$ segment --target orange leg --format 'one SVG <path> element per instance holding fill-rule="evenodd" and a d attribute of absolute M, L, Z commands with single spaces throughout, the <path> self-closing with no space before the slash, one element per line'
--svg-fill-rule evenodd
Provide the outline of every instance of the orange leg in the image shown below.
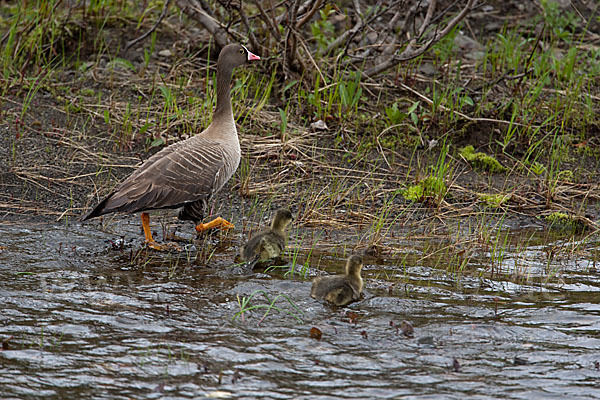
<path fill-rule="evenodd" d="M 234 228 L 234 225 L 226 220 L 220 217 L 218 217 L 213 220 L 205 224 L 201 223 L 196 226 L 196 230 L 198 233 L 209 229 L 217 227 L 221 229 L 230 229 Z"/>
<path fill-rule="evenodd" d="M 142 225 L 144 231 L 145 239 L 146 244 L 151 248 L 155 250 L 164 251 L 173 249 L 176 250 L 180 250 L 179 246 L 173 243 L 161 244 L 155 242 L 152 236 L 150 225 L 150 218 L 148 213 L 142 211 L 141 215 Z"/>

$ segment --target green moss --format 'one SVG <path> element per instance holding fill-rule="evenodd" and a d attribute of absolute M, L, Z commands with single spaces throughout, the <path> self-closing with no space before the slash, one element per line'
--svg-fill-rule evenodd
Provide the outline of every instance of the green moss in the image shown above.
<path fill-rule="evenodd" d="M 415 202 L 419 202 L 424 200 L 425 198 L 438 196 L 443 197 L 446 192 L 446 186 L 443 180 L 437 177 L 433 176 L 429 176 L 422 181 L 418 183 L 420 184 L 410 186 L 409 188 L 401 192 L 402 196 L 407 200 Z"/>
<path fill-rule="evenodd" d="M 507 202 L 510 197 L 509 195 L 499 194 L 490 194 L 480 193 L 476 195 L 484 202 L 486 206 L 493 208 L 499 208 Z"/>
<path fill-rule="evenodd" d="M 95 91 L 93 89 L 89 88 L 84 88 L 80 90 L 80 94 L 83 96 L 91 97 L 95 95 Z"/>
<path fill-rule="evenodd" d="M 551 214 L 550 214 L 545 217 L 546 221 L 547 221 L 554 224 L 555 223 L 569 224 L 573 222 L 573 219 L 568 215 L 564 213 L 560 212 L 555 212 Z"/>
<path fill-rule="evenodd" d="M 581 231 L 585 229 L 585 225 L 574 217 L 562 212 L 554 212 L 554 213 L 547 215 L 544 219 L 549 223 L 551 228 L 557 229 L 563 231 Z"/>
<path fill-rule="evenodd" d="M 503 166 L 494 158 L 481 152 L 475 152 L 474 148 L 471 144 L 459 150 L 459 154 L 463 157 L 476 169 L 484 171 L 488 171 L 494 173 L 499 172 L 503 172 L 507 169 Z"/>
<path fill-rule="evenodd" d="M 558 175 L 558 180 L 567 181 L 572 181 L 573 177 L 574 176 L 573 171 L 569 170 L 562 170 L 564 171 L 560 171 Z"/>

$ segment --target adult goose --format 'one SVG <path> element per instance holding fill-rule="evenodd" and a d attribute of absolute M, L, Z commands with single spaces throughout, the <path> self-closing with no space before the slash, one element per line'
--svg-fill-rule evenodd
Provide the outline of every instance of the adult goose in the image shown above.
<path fill-rule="evenodd" d="M 255 235 L 241 248 L 240 254 L 242 261 L 250 262 L 254 265 L 258 263 L 264 263 L 268 261 L 278 259 L 285 250 L 287 239 L 287 227 L 292 222 L 293 218 L 291 211 L 285 208 L 276 209 L 270 228 L 269 228 Z"/>
<path fill-rule="evenodd" d="M 311 296 L 316 299 L 325 300 L 338 306 L 344 306 L 359 299 L 363 288 L 363 281 L 361 275 L 361 270 L 363 266 L 363 260 L 361 256 L 357 255 L 351 255 L 347 260 L 345 274 L 341 275 L 324 277 L 318 277 L 313 280 L 311 291 Z"/>
<path fill-rule="evenodd" d="M 232 228 L 233 224 L 219 217 L 205 224 L 201 223 L 210 198 L 232 177 L 240 162 L 240 146 L 231 105 L 230 86 L 233 69 L 250 61 L 261 59 L 239 44 L 231 44 L 224 47 L 219 54 L 217 65 L 217 101 L 212 122 L 204 131 L 186 140 L 175 143 L 163 149 L 148 159 L 110 194 L 81 220 L 86 220 L 112 212 L 131 213 L 142 211 L 141 218 L 147 246 L 157 250 L 166 250 L 169 246 L 155 243 L 150 230 L 148 210 L 180 208 L 178 219 L 194 221 L 198 232 L 215 227 L 226 229 Z"/>

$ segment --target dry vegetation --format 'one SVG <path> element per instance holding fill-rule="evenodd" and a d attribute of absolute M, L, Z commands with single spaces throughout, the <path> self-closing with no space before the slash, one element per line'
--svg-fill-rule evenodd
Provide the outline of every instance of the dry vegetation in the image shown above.
<path fill-rule="evenodd" d="M 191 0 L 140 2 L 106 0 L 77 3 L 54 1 L 1 6 L 2 21 L 0 95 L 0 165 L 0 211 L 5 219 L 38 218 L 67 221 L 80 215 L 144 159 L 163 146 L 196 133 L 209 123 L 213 102 L 214 57 L 225 42 L 242 41 L 265 60 L 259 66 L 236 71 L 233 97 L 244 157 L 237 175 L 220 195 L 234 205 L 233 218 L 243 222 L 285 203 L 294 205 L 300 227 L 351 232 L 356 243 L 377 253 L 399 251 L 398 232 L 409 232 L 412 238 L 463 235 L 444 251 L 475 242 L 493 246 L 490 238 L 503 228 L 552 226 L 557 220 L 564 231 L 594 234 L 598 228 L 600 189 L 600 46 L 598 7 L 579 1 L 565 8 L 554 2 L 406 1 L 346 1 L 232 2 Z"/>

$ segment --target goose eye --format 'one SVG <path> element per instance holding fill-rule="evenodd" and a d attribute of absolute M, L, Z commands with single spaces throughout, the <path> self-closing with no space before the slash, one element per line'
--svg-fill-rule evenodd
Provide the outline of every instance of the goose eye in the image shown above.
<path fill-rule="evenodd" d="M 242 48 L 240 48 L 239 52 L 240 54 L 244 54 L 245 52 L 246 51 Z"/>

